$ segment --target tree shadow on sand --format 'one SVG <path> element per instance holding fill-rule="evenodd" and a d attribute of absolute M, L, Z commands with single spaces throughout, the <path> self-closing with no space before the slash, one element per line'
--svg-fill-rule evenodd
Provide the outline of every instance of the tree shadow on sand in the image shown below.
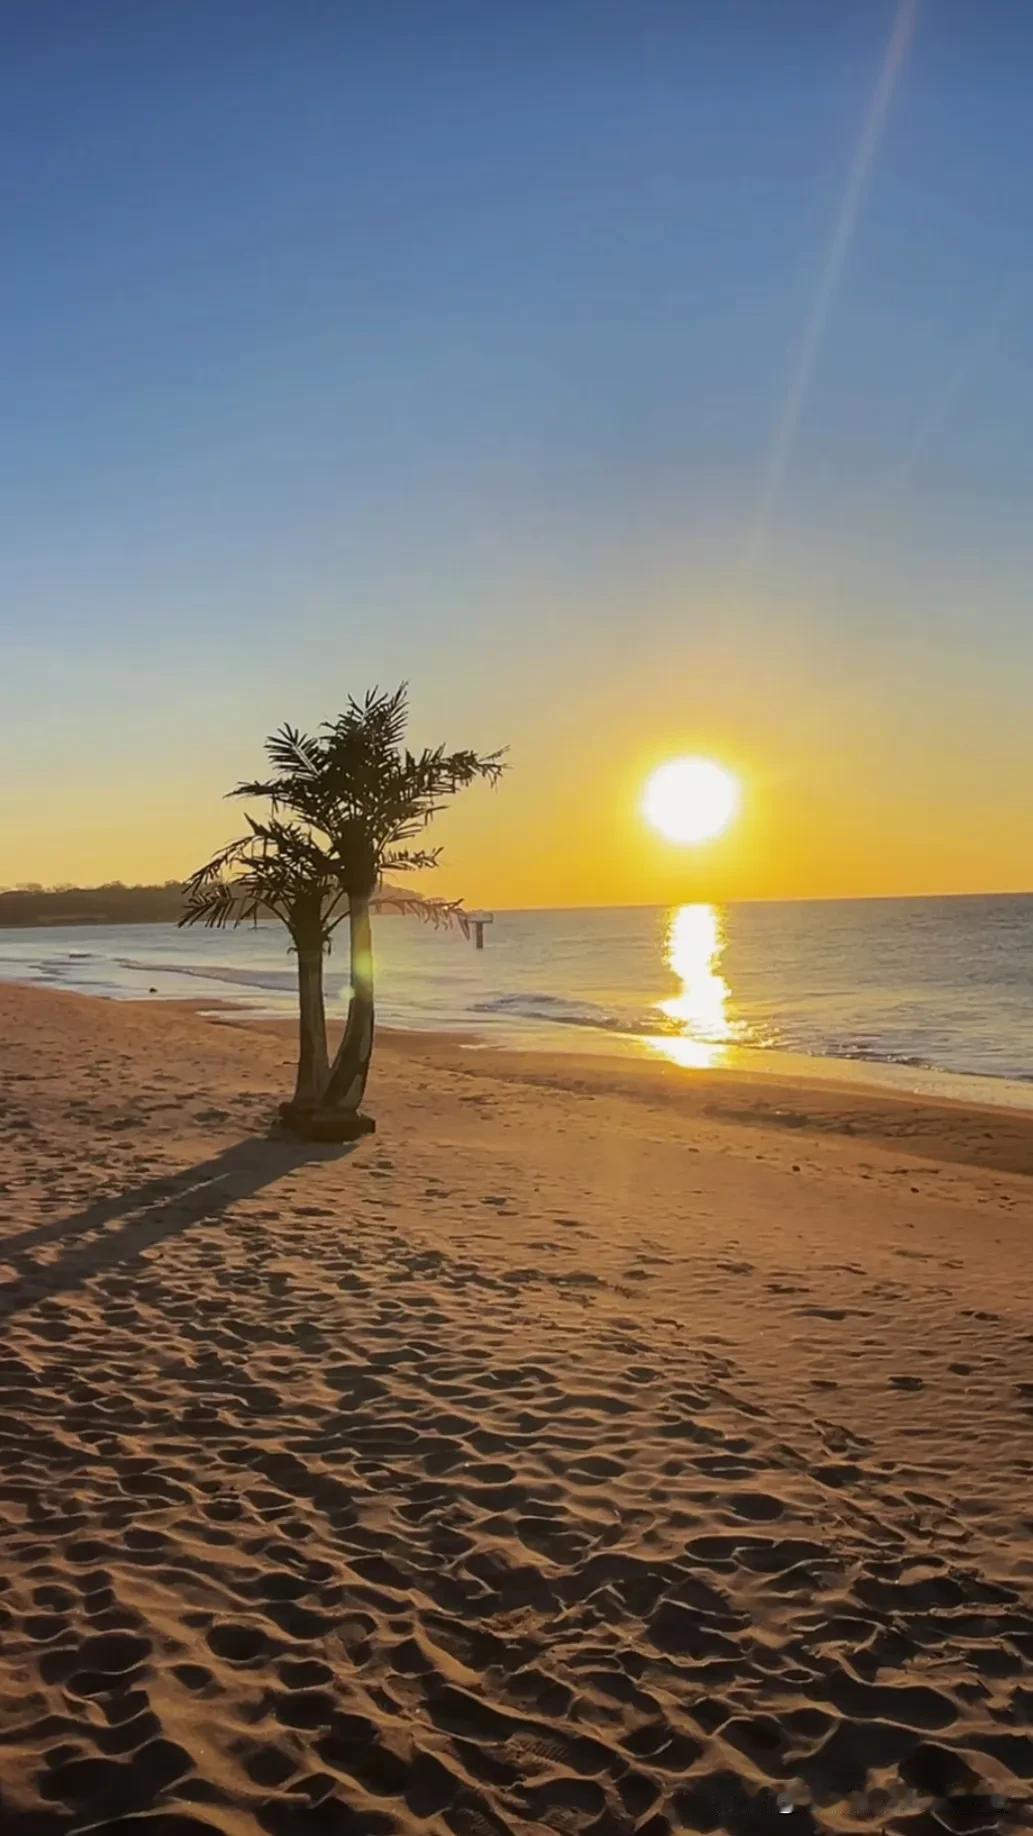
<path fill-rule="evenodd" d="M 196 1225 L 217 1218 L 234 1203 L 248 1199 L 304 1165 L 344 1159 L 356 1144 L 322 1146 L 255 1136 L 239 1142 L 191 1168 L 145 1182 L 118 1194 L 100 1199 L 80 1211 L 0 1241 L 0 1265 L 14 1270 L 13 1278 L 0 1282 L 0 1318 L 7 1318 L 40 1301 L 79 1286 L 99 1271 L 137 1261 L 145 1250 Z M 52 1242 L 62 1246 L 62 1253 L 47 1262 L 36 1261 L 31 1252 Z"/>

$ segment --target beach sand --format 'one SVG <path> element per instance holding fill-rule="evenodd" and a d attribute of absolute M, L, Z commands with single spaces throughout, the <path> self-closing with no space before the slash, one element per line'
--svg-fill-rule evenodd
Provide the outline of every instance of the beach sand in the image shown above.
<path fill-rule="evenodd" d="M 380 1132 L 351 1152 L 264 1139 L 274 1100 L 289 1092 L 290 1030 L 206 1019 L 188 1007 L 128 1005 L 0 986 L 0 1532 L 0 1830 L 22 1836 L 100 1829 L 164 1836 L 314 1832 L 595 1833 L 1009 1830 L 1033 1823 L 1033 1116 L 667 1067 L 465 1051 L 453 1042 L 383 1038 L 369 1098 Z"/>

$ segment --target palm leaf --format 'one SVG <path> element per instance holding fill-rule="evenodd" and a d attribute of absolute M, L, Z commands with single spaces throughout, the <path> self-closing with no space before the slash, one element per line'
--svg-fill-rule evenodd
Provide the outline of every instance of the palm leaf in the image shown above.
<path fill-rule="evenodd" d="M 265 748 L 271 771 L 269 778 L 241 781 L 229 795 L 270 804 L 268 819 L 246 815 L 248 833 L 216 853 L 188 882 L 182 924 L 233 925 L 272 911 L 294 931 L 317 915 L 324 944 L 347 910 L 350 897 L 372 895 L 385 869 L 403 873 L 436 867 L 440 849 L 409 846 L 453 795 L 479 779 L 496 786 L 505 768 L 502 751 L 481 755 L 468 749 L 449 752 L 443 745 L 416 753 L 403 746 L 408 718 L 408 689 L 405 682 L 391 692 L 374 687 L 360 699 L 349 697 L 343 713 L 312 736 L 286 723 L 267 739 Z M 433 924 L 454 924 L 469 934 L 460 902 L 399 897 L 392 905 Z"/>

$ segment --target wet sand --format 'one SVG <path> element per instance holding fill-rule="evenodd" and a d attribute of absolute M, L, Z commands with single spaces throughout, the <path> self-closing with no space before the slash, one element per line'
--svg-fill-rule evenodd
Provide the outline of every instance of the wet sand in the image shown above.
<path fill-rule="evenodd" d="M 1033 1791 L 1033 1300 L 1033 1115 L 669 1067 L 466 1051 L 452 1042 L 384 1038 L 369 1098 L 380 1133 L 351 1153 L 265 1139 L 270 1109 L 289 1084 L 290 1031 L 207 1020 L 189 1008 L 114 1004 L 8 986 L 0 988 L 0 1829 L 25 1836 L 103 1829 L 157 1836 L 315 1832 L 528 1833 L 914 1831 L 1030 1828 Z"/>

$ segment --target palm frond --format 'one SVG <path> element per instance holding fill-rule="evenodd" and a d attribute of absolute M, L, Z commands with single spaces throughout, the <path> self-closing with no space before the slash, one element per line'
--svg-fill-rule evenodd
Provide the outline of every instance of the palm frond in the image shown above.
<path fill-rule="evenodd" d="M 334 864 L 316 838 L 300 824 L 273 817 L 266 822 L 247 815 L 249 833 L 220 850 L 187 880 L 181 925 L 234 926 L 271 914 L 281 919 L 295 937 L 300 930 L 317 933 L 325 943 L 345 913 L 339 909 L 340 883 Z"/>
<path fill-rule="evenodd" d="M 385 872 L 408 872 L 430 870 L 438 865 L 442 851 L 441 846 L 430 849 L 415 850 L 393 849 L 385 851 L 382 857 L 381 866 Z"/>
<path fill-rule="evenodd" d="M 376 902 L 379 908 L 390 910 L 402 915 L 413 916 L 437 929 L 458 928 L 467 939 L 470 935 L 469 919 L 461 901 L 435 900 L 406 895 L 393 889 L 378 895 Z"/>
<path fill-rule="evenodd" d="M 360 699 L 350 696 L 343 713 L 313 736 L 286 724 L 265 741 L 271 776 L 240 782 L 229 795 L 271 805 L 268 819 L 246 816 L 249 833 L 216 853 L 188 882 L 182 924 L 233 925 L 272 911 L 293 931 L 317 922 L 324 944 L 347 910 L 350 897 L 370 897 L 385 869 L 400 872 L 430 869 L 438 864 L 440 848 L 410 847 L 450 797 L 479 779 L 496 786 L 505 768 L 503 751 L 482 755 L 468 749 L 450 752 L 443 746 L 414 753 L 403 745 L 408 718 L 408 688 L 404 682 L 392 692 L 373 687 Z M 432 924 L 455 924 L 468 935 L 468 924 L 459 902 L 400 897 L 390 903 Z"/>

